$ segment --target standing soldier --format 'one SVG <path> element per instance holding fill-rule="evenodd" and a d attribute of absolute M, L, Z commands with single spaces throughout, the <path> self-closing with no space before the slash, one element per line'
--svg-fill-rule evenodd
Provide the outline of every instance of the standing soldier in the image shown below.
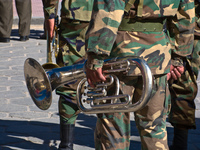
<path fill-rule="evenodd" d="M 85 34 L 87 30 L 91 17 L 91 13 L 93 4 L 93 0 L 74 0 L 70 1 L 63 0 L 61 7 L 61 20 L 59 28 L 60 35 L 59 40 L 59 53 L 57 59 L 57 63 L 61 66 L 69 66 L 75 64 L 82 63 L 86 60 L 85 51 Z M 58 88 L 55 92 L 60 95 L 59 104 L 60 126 L 60 138 L 61 142 L 59 146 L 60 150 L 73 150 L 73 140 L 75 124 L 76 119 L 79 112 L 80 112 L 76 104 L 76 89 L 78 82 L 77 81 Z M 45 3 L 44 2 L 45 18 L 49 37 L 52 40 L 53 36 L 55 17 L 55 8 L 59 0 L 50 0 Z"/>
<path fill-rule="evenodd" d="M 10 42 L 10 37 L 12 29 L 13 19 L 13 0 L 0 0 L 0 42 L 4 42 L 6 43 Z M 31 18 L 32 16 L 31 0 L 15 0 L 16 7 L 19 18 L 19 29 L 20 41 L 25 41 L 29 40 L 30 30 Z"/>
<path fill-rule="evenodd" d="M 122 0 L 94 0 L 94 4 L 91 22 L 89 29 L 86 36 L 86 40 L 88 59 L 86 65 L 86 73 L 89 84 L 94 87 L 96 82 L 105 81 L 105 77 L 102 73 L 103 60 L 109 58 L 118 57 L 137 56 L 142 58 L 147 62 L 151 69 L 154 80 L 154 85 L 149 103 L 142 109 L 135 112 L 135 121 L 140 134 L 142 146 L 143 150 L 169 149 L 167 143 L 166 118 L 168 111 L 168 100 L 169 94 L 167 78 L 175 78 L 180 77 L 184 70 L 184 66 L 174 66 L 171 63 L 171 46 L 168 39 L 163 31 L 163 25 L 167 18 L 171 18 L 171 23 L 173 26 L 175 37 L 178 44 L 173 51 L 179 59 L 183 59 L 190 55 L 193 47 L 194 21 L 194 0 L 189 0 L 159 1 L 141 0 L 137 1 L 133 0 L 126 1 Z M 95 146 L 97 150 L 114 150 L 118 149 L 123 150 L 128 150 L 130 141 L 130 113 L 111 113 L 107 114 L 102 114 L 98 116 L 95 134 Z M 134 102 L 140 99 L 142 87 L 142 80 L 139 72 L 135 71 L 135 77 L 127 77 L 122 74 L 119 77 L 121 85 L 120 87 L 124 94 L 129 94 Z"/>
<path fill-rule="evenodd" d="M 169 121 L 174 127 L 174 134 L 173 143 L 171 147 L 169 148 L 172 150 L 187 150 L 188 129 L 196 129 L 195 118 L 195 105 L 194 100 L 197 94 L 198 89 L 197 82 L 198 73 L 200 65 L 200 56 L 199 58 L 200 52 L 200 2 L 199 0 L 195 0 L 195 15 L 196 13 L 195 22 L 194 43 L 194 47 L 191 55 L 187 56 L 183 61 L 184 67 L 185 67 L 185 71 L 179 79 L 178 77 L 177 81 L 172 82 L 174 83 L 169 84 L 170 88 L 172 107 L 169 117 Z"/>

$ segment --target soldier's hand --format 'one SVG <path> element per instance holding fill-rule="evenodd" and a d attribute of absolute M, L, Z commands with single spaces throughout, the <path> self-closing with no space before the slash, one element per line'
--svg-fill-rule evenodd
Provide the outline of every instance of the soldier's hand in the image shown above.
<path fill-rule="evenodd" d="M 181 77 L 181 76 L 184 72 L 184 66 L 175 66 L 171 65 L 170 67 L 170 71 L 167 75 L 167 80 L 171 79 L 176 80 Z"/>
<path fill-rule="evenodd" d="M 106 81 L 106 79 L 102 73 L 102 68 L 98 68 L 97 70 L 90 70 L 90 69 L 86 67 L 86 74 L 87 80 L 89 85 L 94 88 L 96 84 L 96 83 Z"/>
<path fill-rule="evenodd" d="M 53 40 L 54 34 L 54 33 L 55 19 L 47 19 L 46 21 L 46 25 L 48 33 L 48 37 L 50 40 L 51 42 Z"/>

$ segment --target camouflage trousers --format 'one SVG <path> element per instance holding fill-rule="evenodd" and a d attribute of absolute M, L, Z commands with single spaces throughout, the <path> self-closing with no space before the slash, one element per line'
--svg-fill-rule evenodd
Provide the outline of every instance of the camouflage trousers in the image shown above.
<path fill-rule="evenodd" d="M 136 112 L 134 112 L 136 125 L 140 135 L 142 147 L 143 150 L 159 150 L 168 149 L 167 139 L 166 122 L 166 117 L 170 109 L 168 99 L 169 101 L 169 90 L 167 84 L 166 75 L 154 76 L 154 85 L 151 98 L 147 105 L 142 109 Z M 98 117 L 96 125 L 95 136 L 95 150 L 129 150 L 130 142 L 130 113 L 110 113 L 108 114 L 97 114 Z M 135 102 L 139 99 L 142 93 L 142 85 L 143 85 L 141 77 L 125 77 L 121 76 L 123 77 L 119 77 L 120 81 L 120 89 L 124 94 L 128 94 L 132 96 L 132 100 Z"/>
<path fill-rule="evenodd" d="M 77 105 L 71 102 L 67 101 L 64 97 L 60 96 L 59 101 L 59 111 L 60 119 L 60 123 L 65 124 L 75 124 L 77 118 L 79 113 L 80 113 L 80 111 Z"/>
<path fill-rule="evenodd" d="M 195 104 L 194 100 L 197 94 L 198 88 L 197 84 L 197 80 L 200 62 L 199 51 L 200 53 L 200 40 L 195 40 L 194 48 L 193 52 L 191 56 L 187 58 L 185 63 L 186 69 L 185 71 L 180 78 L 171 85 L 170 86 L 171 100 L 172 106 L 171 111 L 169 117 L 169 122 L 174 126 L 179 128 L 188 129 L 194 129 L 196 128 L 195 119 Z"/>
<path fill-rule="evenodd" d="M 62 18 L 60 23 L 59 38 L 59 53 L 57 58 L 56 61 L 61 67 L 64 66 L 69 66 L 74 64 L 83 63 L 85 60 L 85 53 L 86 55 L 85 48 L 85 34 L 87 30 L 89 23 L 89 22 L 80 21 L 67 19 Z M 56 89 L 56 94 L 60 95 L 59 104 L 59 106 L 60 122 L 66 124 L 75 124 L 75 121 L 79 112 L 80 112 L 76 104 L 76 91 L 79 81 L 75 81 L 70 83 Z"/>

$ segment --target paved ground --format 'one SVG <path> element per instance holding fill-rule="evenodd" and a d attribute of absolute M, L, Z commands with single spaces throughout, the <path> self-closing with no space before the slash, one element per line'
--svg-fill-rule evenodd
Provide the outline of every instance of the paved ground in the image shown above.
<path fill-rule="evenodd" d="M 26 42 L 20 42 L 18 37 L 17 26 L 14 24 L 11 37 L 11 43 L 0 43 L 0 136 L 0 150 L 8 150 L 12 149 L 19 150 L 53 150 L 57 149 L 59 142 L 59 120 L 57 103 L 58 101 L 58 97 L 53 91 L 53 102 L 49 110 L 43 111 L 37 108 L 31 99 L 27 90 L 24 79 L 24 70 L 23 68 L 25 59 L 31 57 L 37 60 L 42 64 L 46 62 L 46 41 L 39 39 L 39 35 L 43 33 L 43 29 L 42 22 L 38 23 L 35 23 L 38 18 L 42 18 L 42 10 L 38 17 L 33 18 L 31 29 L 30 40 Z M 93 135 L 96 119 L 95 115 L 90 115 L 80 114 L 77 120 L 75 132 L 75 150 L 94 150 L 94 144 Z M 198 94 L 196 100 L 196 114 L 197 130 L 190 130 L 189 135 L 189 150 L 200 150 L 200 94 Z M 134 118 L 132 115 L 131 123 L 132 127 L 131 132 L 131 149 L 139 150 L 141 148 L 139 135 L 135 126 Z M 172 143 L 173 133 L 173 129 L 168 122 L 167 125 L 169 143 Z M 37 5 L 39 0 L 32 0 L 33 7 Z M 37 13 L 33 10 L 33 14 Z M 199 78 L 197 82 L 200 82 Z"/>

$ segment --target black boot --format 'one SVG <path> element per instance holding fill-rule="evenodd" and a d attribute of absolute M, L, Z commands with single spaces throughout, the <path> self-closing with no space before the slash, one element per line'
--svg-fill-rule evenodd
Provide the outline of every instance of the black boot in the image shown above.
<path fill-rule="evenodd" d="M 170 145 L 170 150 L 187 150 L 188 135 L 188 131 L 189 130 L 185 129 L 174 128 L 174 134 L 173 143 L 171 147 Z"/>
<path fill-rule="evenodd" d="M 61 142 L 59 146 L 59 150 L 73 150 L 73 146 L 74 132 L 75 125 L 73 124 L 60 124 L 60 138 Z"/>

